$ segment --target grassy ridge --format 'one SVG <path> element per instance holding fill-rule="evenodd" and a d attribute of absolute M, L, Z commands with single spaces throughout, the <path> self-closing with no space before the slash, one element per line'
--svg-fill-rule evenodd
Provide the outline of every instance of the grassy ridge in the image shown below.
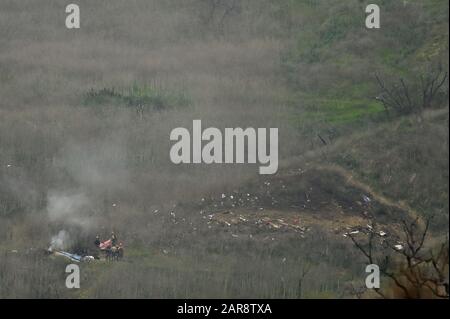
<path fill-rule="evenodd" d="M 424 122 L 420 125 L 412 118 L 404 118 L 397 121 L 381 124 L 379 128 L 368 132 L 357 134 L 343 144 L 331 151 L 330 160 L 354 172 L 363 180 L 388 197 L 406 203 L 415 209 L 425 217 L 433 217 L 433 225 L 436 230 L 444 231 L 448 230 L 449 217 L 448 196 L 449 185 L 448 180 L 448 163 L 449 159 L 448 152 L 449 143 L 448 134 L 448 111 L 442 110 L 428 113 Z"/>

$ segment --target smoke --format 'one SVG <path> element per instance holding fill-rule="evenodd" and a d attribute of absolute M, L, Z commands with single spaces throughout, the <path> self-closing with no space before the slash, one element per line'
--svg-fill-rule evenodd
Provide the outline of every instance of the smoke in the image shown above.
<path fill-rule="evenodd" d="M 87 230 L 90 227 L 95 223 L 89 215 L 90 209 L 90 199 L 83 193 L 70 193 L 55 191 L 52 192 L 48 193 L 47 204 L 47 212 L 51 222 L 60 222 L 70 226 L 79 226 Z"/>
<path fill-rule="evenodd" d="M 53 236 L 51 240 L 51 243 L 49 249 L 50 251 L 57 250 L 62 250 L 66 249 L 69 245 L 70 239 L 69 233 L 64 230 L 60 230 L 57 235 Z"/>
<path fill-rule="evenodd" d="M 49 251 L 58 250 L 65 250 L 75 243 L 81 234 L 89 230 L 97 224 L 96 220 L 92 216 L 92 201 L 82 192 L 71 192 L 67 191 L 63 192 L 59 191 L 53 191 L 48 193 L 47 198 L 47 211 L 48 217 L 51 222 L 60 224 L 66 229 L 74 231 L 76 235 L 75 237 L 70 236 L 68 231 L 61 229 L 56 236 L 52 236 Z"/>
<path fill-rule="evenodd" d="M 62 225 L 73 234 L 72 242 L 89 232 L 100 224 L 100 218 L 94 213 L 99 211 L 100 198 L 105 200 L 110 192 L 120 189 L 121 185 L 128 185 L 127 170 L 121 155 L 125 153 L 121 141 L 111 135 L 109 138 L 100 138 L 93 142 L 75 142 L 67 143 L 57 161 L 57 166 L 69 173 L 70 178 L 77 188 L 68 188 L 63 186 L 59 189 L 50 190 L 47 194 L 47 214 L 50 222 Z"/>
<path fill-rule="evenodd" d="M 97 137 L 94 141 L 91 137 L 89 142 L 78 141 L 67 143 L 61 151 L 60 157 L 58 158 L 57 165 L 68 173 L 73 181 L 86 192 L 94 192 L 98 195 L 104 192 L 112 192 L 125 189 L 129 186 L 129 173 L 126 156 L 127 152 L 126 144 L 120 134 L 116 133 L 106 137 Z"/>

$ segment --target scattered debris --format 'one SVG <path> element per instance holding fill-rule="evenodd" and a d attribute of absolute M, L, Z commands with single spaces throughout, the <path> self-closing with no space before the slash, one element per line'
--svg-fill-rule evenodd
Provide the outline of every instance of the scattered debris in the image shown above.
<path fill-rule="evenodd" d="M 368 196 L 364 195 L 362 197 L 365 203 L 367 204 L 371 202 L 371 200 Z"/>
<path fill-rule="evenodd" d="M 61 256 L 66 258 L 74 262 L 79 262 L 83 261 L 83 257 L 81 255 L 73 254 L 63 251 L 49 251 L 51 252 L 56 256 Z"/>
<path fill-rule="evenodd" d="M 307 231 L 307 228 L 300 225 L 300 218 L 291 216 L 284 218 L 280 218 L 265 216 L 260 216 L 259 213 L 255 213 L 248 215 L 236 214 L 230 211 L 222 212 L 208 215 L 209 219 L 208 223 L 212 222 L 230 227 L 235 226 L 241 225 L 246 226 L 256 225 L 259 227 L 264 227 L 270 230 L 285 231 L 303 232 Z"/>

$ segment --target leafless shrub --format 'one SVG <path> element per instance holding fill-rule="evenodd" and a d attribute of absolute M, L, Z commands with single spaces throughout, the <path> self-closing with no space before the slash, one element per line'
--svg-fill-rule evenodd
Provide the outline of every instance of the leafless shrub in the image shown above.
<path fill-rule="evenodd" d="M 211 27 L 215 29 L 218 33 L 223 34 L 226 20 L 230 18 L 233 15 L 237 13 L 241 10 L 241 2 L 237 0 L 200 0 L 205 8 L 200 17 L 202 23 Z"/>
<path fill-rule="evenodd" d="M 409 299 L 424 298 L 449 298 L 448 280 L 449 248 L 448 237 L 444 242 L 437 246 L 427 242 L 427 236 L 429 232 L 430 218 L 423 224 L 418 218 L 410 222 L 402 221 L 402 234 L 400 239 L 381 239 L 375 223 L 370 226 L 372 230 L 365 242 L 350 234 L 349 235 L 354 245 L 365 257 L 370 264 L 376 264 L 380 267 L 380 271 L 389 281 L 389 285 L 384 288 L 375 289 L 376 293 L 383 298 L 405 298 Z"/>
<path fill-rule="evenodd" d="M 379 101 L 383 104 L 386 111 L 389 114 L 393 113 L 397 115 L 414 114 L 420 114 L 423 110 L 431 108 L 435 106 L 434 104 L 436 97 L 443 87 L 447 80 L 448 73 L 443 68 L 440 64 L 437 68 L 430 67 L 426 74 L 421 74 L 417 83 L 408 84 L 403 78 L 400 78 L 397 83 L 389 84 L 385 81 L 377 74 L 375 77 L 381 92 L 375 99 Z"/>

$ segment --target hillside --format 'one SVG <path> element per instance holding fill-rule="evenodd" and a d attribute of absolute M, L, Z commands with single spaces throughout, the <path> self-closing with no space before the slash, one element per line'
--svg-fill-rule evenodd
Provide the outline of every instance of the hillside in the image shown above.
<path fill-rule="evenodd" d="M 367 30 L 364 25 L 366 0 L 258 0 L 224 1 L 217 0 L 157 1 L 137 0 L 79 1 L 83 21 L 79 31 L 63 28 L 64 4 L 49 7 L 44 0 L 23 1 L 3 0 L 0 5 L 0 298 L 353 298 L 364 284 L 366 259 L 351 240 L 375 239 L 376 244 L 407 247 L 403 224 L 417 220 L 421 227 L 432 217 L 425 248 L 433 249 L 448 239 L 449 213 L 449 156 L 448 69 L 448 0 L 377 1 L 382 10 L 381 30 Z M 171 129 L 191 126 L 194 119 L 201 119 L 206 127 L 279 127 L 279 171 L 273 176 L 258 175 L 257 165 L 174 165 L 169 159 Z M 114 231 L 125 244 L 125 258 L 117 262 L 99 261 L 81 264 L 81 289 L 69 290 L 65 287 L 65 259 L 46 252 L 53 238 L 63 230 L 70 235 L 60 248 L 77 253 L 95 252 L 94 239 L 97 234 L 104 240 Z M 424 83 L 442 80 L 443 85 L 422 97 Z M 387 112 L 386 104 L 390 91 L 398 103 Z M 398 256 L 381 248 L 376 257 Z"/>

